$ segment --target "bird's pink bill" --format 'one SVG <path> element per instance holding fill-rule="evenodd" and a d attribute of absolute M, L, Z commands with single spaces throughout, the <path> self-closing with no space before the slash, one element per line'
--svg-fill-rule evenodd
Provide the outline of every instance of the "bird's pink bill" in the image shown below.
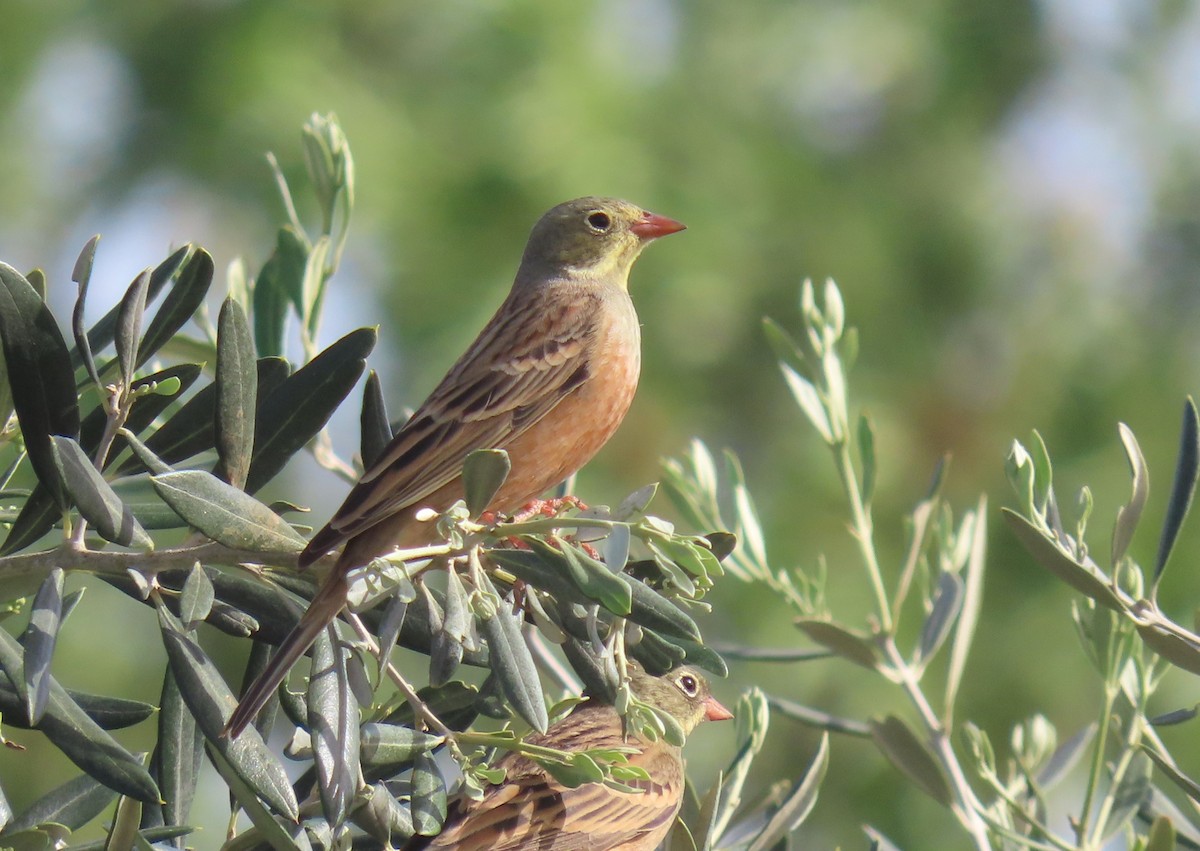
<path fill-rule="evenodd" d="M 641 220 L 631 225 L 629 229 L 640 238 L 644 240 L 656 239 L 660 237 L 679 232 L 686 229 L 686 225 L 667 217 L 652 213 L 646 212 Z"/>
<path fill-rule="evenodd" d="M 704 704 L 705 710 L 705 719 L 709 721 L 717 721 L 734 719 L 734 715 L 716 699 L 710 696 L 706 699 Z"/>

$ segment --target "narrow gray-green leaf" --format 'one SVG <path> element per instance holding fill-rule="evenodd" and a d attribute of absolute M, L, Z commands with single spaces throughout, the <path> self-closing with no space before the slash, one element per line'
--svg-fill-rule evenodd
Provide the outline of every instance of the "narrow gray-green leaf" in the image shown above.
<path fill-rule="evenodd" d="M 1114 527 L 1111 554 L 1111 558 L 1114 569 L 1126 553 L 1142 514 L 1148 497 L 1149 487 L 1149 475 L 1146 463 L 1135 436 L 1127 425 L 1119 423 L 1119 432 L 1131 470 L 1132 480 L 1132 490 L 1129 502 L 1119 509 Z"/>
<path fill-rule="evenodd" d="M 1151 790 L 1149 801 L 1144 811 L 1138 815 L 1144 819 L 1151 817 L 1156 819 L 1164 818 L 1170 821 L 1180 841 L 1179 848 L 1194 849 L 1200 848 L 1200 829 L 1192 819 L 1182 811 L 1166 793 L 1155 786 Z M 1169 846 L 1173 849 L 1178 846 Z"/>
<path fill-rule="evenodd" d="M 1028 450 L 1032 466 L 1033 474 L 1032 489 L 1034 505 L 1039 512 L 1045 512 L 1049 504 L 1053 490 L 1053 469 L 1048 450 L 1041 435 L 1037 430 L 1033 430 Z"/>
<path fill-rule="evenodd" d="M 512 613 L 511 606 L 496 596 L 492 606 L 480 617 L 483 632 L 489 647 L 489 657 L 492 669 L 498 677 L 503 694 L 518 715 L 537 731 L 544 733 L 548 725 L 548 718 L 540 682 L 532 656 L 522 636 L 520 619 Z"/>
<path fill-rule="evenodd" d="M 777 361 L 803 373 L 809 370 L 804 353 L 794 339 L 773 319 L 766 316 L 763 320 L 764 333 L 770 347 Z"/>
<path fill-rule="evenodd" d="M 64 574 L 63 569 L 55 567 L 43 582 L 35 598 L 28 625 L 20 641 L 24 649 L 22 685 L 24 689 L 26 716 L 32 725 L 37 725 L 41 719 L 49 698 L 50 666 L 61 621 Z"/>
<path fill-rule="evenodd" d="M 1172 822 L 1168 817 L 1160 815 L 1154 818 L 1147 836 L 1144 851 L 1174 851 L 1177 847 L 1177 837 L 1175 828 Z"/>
<path fill-rule="evenodd" d="M 253 451 L 257 389 L 257 359 L 249 326 L 241 305 L 228 297 L 221 308 L 218 323 L 216 378 L 217 395 L 215 429 L 216 446 L 219 460 L 218 476 L 239 489 L 245 484 Z"/>
<path fill-rule="evenodd" d="M 100 727 L 107 730 L 119 729 L 138 724 L 155 713 L 155 705 L 146 702 L 83 692 L 67 689 L 67 695 Z M 5 726 L 26 729 L 30 727 L 26 719 L 26 706 L 23 698 L 5 677 L 0 677 L 0 708 Z"/>
<path fill-rule="evenodd" d="M 632 541 L 632 536 L 629 526 L 621 523 L 613 526 L 604 540 L 603 545 L 603 554 L 604 560 L 609 569 L 615 571 L 622 571 L 629 559 Z"/>
<path fill-rule="evenodd" d="M 464 651 L 463 642 L 468 633 L 470 612 L 466 591 L 461 579 L 451 567 L 447 572 L 447 590 L 444 611 L 439 628 L 433 632 L 430 671 L 430 686 L 441 686 L 450 680 L 462 659 Z M 430 599 L 431 613 L 436 604 Z"/>
<path fill-rule="evenodd" d="M 131 383 L 138 356 L 138 348 L 150 279 L 150 270 L 147 269 L 137 276 L 128 288 L 121 302 L 117 320 L 115 346 L 121 374 L 122 385 L 126 387 Z"/>
<path fill-rule="evenodd" d="M 203 248 L 196 248 L 184 267 L 180 271 L 170 292 L 166 295 L 148 326 L 138 346 L 136 364 L 139 368 L 158 352 L 191 318 L 203 303 L 213 279 L 214 266 L 212 258 Z"/>
<path fill-rule="evenodd" d="M 141 821 L 142 811 L 142 803 L 133 799 L 123 796 L 118 802 L 105 846 L 105 851 L 125 851 L 136 848 L 140 851 L 145 846 L 136 843 L 138 836 L 138 828 Z"/>
<path fill-rule="evenodd" d="M 13 819 L 3 831 L 6 836 L 49 823 L 60 824 L 72 830 L 79 830 L 88 824 L 109 806 L 118 794 L 92 777 L 85 774 L 64 783 L 37 799 Z"/>
<path fill-rule="evenodd" d="M 615 574 L 629 586 L 631 600 L 628 616 L 630 621 L 650 628 L 665 635 L 698 641 L 702 640 L 699 629 L 694 620 L 684 611 L 657 591 L 644 583 L 625 574 Z"/>
<path fill-rule="evenodd" d="M 79 588 L 62 598 L 62 616 L 61 623 L 65 624 L 67 619 L 83 599 L 83 594 L 87 588 Z"/>
<path fill-rule="evenodd" d="M 331 627 L 318 634 L 312 650 L 312 669 L 307 692 L 307 719 L 312 738 L 313 753 L 323 813 L 335 828 L 343 823 L 356 793 L 359 774 L 359 736 L 358 707 L 348 681 L 344 650 L 336 640 L 336 631 Z"/>
<path fill-rule="evenodd" d="M 872 733 L 871 727 L 863 722 L 830 714 L 784 698 L 770 697 L 770 703 L 773 711 L 818 729 L 860 737 L 869 737 Z"/>
<path fill-rule="evenodd" d="M 407 612 L 410 600 L 398 595 L 394 595 L 385 608 L 383 617 L 378 628 L 378 635 L 380 646 L 388 654 L 394 646 L 401 632 Z"/>
<path fill-rule="evenodd" d="M 360 743 L 362 765 L 371 766 L 402 764 L 411 760 L 416 754 L 430 751 L 444 741 L 444 737 L 416 730 L 410 727 L 394 724 L 370 722 L 362 725 Z"/>
<path fill-rule="evenodd" d="M 307 243 L 290 227 L 282 227 L 278 232 L 274 251 L 260 271 L 255 281 L 253 300 L 253 314 L 257 347 L 264 356 L 283 356 L 287 322 L 287 313 L 292 291 L 299 291 L 308 252 Z"/>
<path fill-rule="evenodd" d="M 205 620 L 213 608 L 214 590 L 212 583 L 203 567 L 198 562 L 191 570 L 180 593 L 179 616 L 185 629 L 192 630 L 196 624 Z"/>
<path fill-rule="evenodd" d="M 598 602 L 611 612 L 618 615 L 630 615 L 632 607 L 632 589 L 622 576 L 611 571 L 608 566 L 592 558 L 575 545 L 561 539 L 553 538 L 556 547 L 536 537 L 524 537 L 525 542 L 544 560 L 552 564 L 559 564 L 566 575 L 588 598 Z"/>
<path fill-rule="evenodd" d="M 1059 746 L 1038 773 L 1037 781 L 1041 789 L 1050 790 L 1067 775 L 1086 751 L 1097 733 L 1097 726 L 1094 722 L 1087 725 Z"/>
<path fill-rule="evenodd" d="M 1134 623 L 1139 635 L 1147 646 L 1164 659 L 1179 668 L 1200 675 L 1200 646 L 1178 634 L 1153 623 Z"/>
<path fill-rule="evenodd" d="M 685 785 L 683 804 L 674 825 L 667 839 L 667 847 L 672 851 L 712 851 L 718 837 L 715 830 L 714 818 L 722 802 L 723 775 L 718 772 L 703 799 L 699 801 L 694 784 L 689 783 Z"/>
<path fill-rule="evenodd" d="M 799 662 L 827 658 L 833 655 L 830 651 L 822 649 L 816 650 L 808 648 L 777 647 L 759 647 L 713 641 L 710 645 L 713 650 L 725 657 L 736 660 L 775 663 L 784 663 Z"/>
<path fill-rule="evenodd" d="M 869 669 L 875 670 L 879 663 L 879 651 L 875 644 L 868 638 L 838 624 L 818 619 L 797 619 L 796 626 L 811 639 L 836 654 Z"/>
<path fill-rule="evenodd" d="M 1143 751 L 1132 756 L 1116 789 L 1111 791 L 1113 804 L 1101 832 L 1103 838 L 1108 839 L 1130 822 L 1141 808 L 1149 799 L 1152 782 L 1152 762 Z"/>
<path fill-rule="evenodd" d="M 1004 507 L 1000 512 L 1022 544 L 1037 562 L 1076 590 L 1108 608 L 1121 613 L 1125 607 L 1108 582 L 1066 553 L 1040 529 L 1018 514 Z"/>
<path fill-rule="evenodd" d="M 478 716 L 477 704 L 480 698 L 479 688 L 456 680 L 440 688 L 432 688 L 428 687 L 418 690 L 418 695 L 428 708 L 452 730 L 463 730 L 470 726 Z M 385 722 L 410 725 L 417 723 L 411 706 L 406 703 L 383 719 Z"/>
<path fill-rule="evenodd" d="M 143 528 L 176 528 L 181 525 L 179 516 L 156 500 L 152 503 L 136 503 L 129 506 L 131 510 L 143 525 Z M 172 472 L 173 468 L 156 455 L 146 444 L 130 432 L 122 430 L 120 435 L 127 443 L 132 453 L 133 458 L 152 474 L 160 474 Z M 146 514 L 152 514 L 158 516 L 160 525 L 149 525 Z"/>
<path fill-rule="evenodd" d="M 167 504 L 191 525 L 213 540 L 233 548 L 264 552 L 297 552 L 304 547 L 304 540 L 290 525 L 259 501 L 204 471 L 184 470 L 155 475 L 151 477 L 154 488 Z"/>
<path fill-rule="evenodd" d="M 487 552 L 488 559 L 527 583 L 551 594 L 560 601 L 587 604 L 594 602 L 566 577 L 565 571 L 558 566 L 561 562 L 561 557 L 556 557 L 555 561 L 547 561 L 538 554 L 530 550 L 515 550 L 498 549 Z"/>
<path fill-rule="evenodd" d="M 189 825 L 161 825 L 150 827 L 143 826 L 138 832 L 135 838 L 133 847 L 138 851 L 161 851 L 166 848 L 173 847 L 169 844 L 173 839 L 176 847 L 183 848 L 183 838 L 192 833 L 197 832 L 197 828 Z M 93 842 L 70 845 L 70 851 L 106 851 L 105 840 L 98 840 Z M 228 851 L 232 851 L 232 846 L 225 846 Z"/>
<path fill-rule="evenodd" d="M 641 664 L 646 671 L 655 676 L 659 676 L 684 663 L 686 655 L 682 649 L 661 638 L 655 639 L 658 634 L 651 630 L 642 628 L 640 640 L 628 649 L 629 655 Z M 580 640 L 595 642 L 595 636 L 589 635 L 585 622 L 576 615 L 576 619 L 565 621 L 564 626 Z"/>
<path fill-rule="evenodd" d="M 298 819 L 298 805 L 285 770 L 254 728 L 249 726 L 234 740 L 224 734 L 224 727 L 237 702 L 224 680 L 202 648 L 185 633 L 172 616 L 159 609 L 161 633 L 171 667 L 181 694 L 206 739 L 250 788 L 277 812 L 294 821 Z"/>
<path fill-rule="evenodd" d="M 713 813 L 709 834 L 715 838 L 724 834 L 735 813 L 742 803 L 742 792 L 754 760 L 762 749 L 769 728 L 770 712 L 765 694 L 759 688 L 753 688 L 739 699 L 735 714 L 737 752 L 723 774 L 722 790 L 719 804 Z"/>
<path fill-rule="evenodd" d="M 833 430 L 826 407 L 813 383 L 785 364 L 780 364 L 781 370 L 797 404 L 826 443 L 831 445 L 834 441 Z"/>
<path fill-rule="evenodd" d="M 97 389 L 103 391 L 103 384 L 99 376 L 84 324 L 85 304 L 96 250 L 100 235 L 95 235 L 84 245 L 73 269 L 72 280 L 78 284 L 78 292 L 72 315 L 72 329 L 77 351 L 90 378 Z M 7 413 L 7 404 L 0 406 L 0 412 Z"/>
<path fill-rule="evenodd" d="M 683 651 L 684 661 L 689 664 L 699 667 L 721 677 L 728 677 L 728 668 L 725 662 L 717 652 L 700 642 L 666 633 L 661 633 L 648 628 L 643 628 L 643 642 L 657 641 L 672 648 L 677 648 Z"/>
<path fill-rule="evenodd" d="M 952 800 L 949 783 L 941 767 L 926 744 L 922 742 L 904 721 L 893 714 L 883 719 L 873 719 L 870 723 L 873 738 L 882 752 L 894 766 L 916 783 L 919 788 L 943 806 L 948 807 Z"/>
<path fill-rule="evenodd" d="M 147 295 L 147 301 L 155 299 L 165 285 L 178 277 L 185 262 L 193 253 L 195 247 L 188 243 L 176 250 L 153 270 Z M 92 328 L 87 335 L 88 345 L 92 352 L 99 352 L 113 342 L 120 308 L 120 303 L 109 310 Z M 82 364 L 81 352 L 77 349 L 72 352 L 72 366 Z"/>
<path fill-rule="evenodd" d="M 275 851 L 312 851 L 311 844 L 307 842 L 302 825 L 284 825 L 263 805 L 255 788 L 245 780 L 219 750 L 209 741 L 206 745 L 206 751 L 218 773 L 229 789 L 232 797 L 244 811 L 263 840 Z M 227 844 L 226 849 L 244 851 L 250 848 L 261 848 L 257 842 L 250 846 Z"/>
<path fill-rule="evenodd" d="M 926 662 L 934 656 L 952 629 L 962 606 L 964 595 L 964 584 L 962 579 L 954 573 L 945 572 L 939 577 L 937 589 L 930 612 L 923 625 L 918 648 L 918 658 L 921 663 Z"/>
<path fill-rule="evenodd" d="M 1149 718 L 1148 721 L 1152 726 L 1172 726 L 1188 722 L 1195 719 L 1200 713 L 1200 704 L 1192 707 L 1179 709 Z"/>
<path fill-rule="evenodd" d="M 446 818 L 447 804 L 445 783 L 432 756 L 426 752 L 416 755 L 412 773 L 411 802 L 414 829 L 418 835 L 431 836 L 438 834 Z"/>
<path fill-rule="evenodd" d="M 393 435 L 379 378 L 375 371 L 371 370 L 368 374 L 365 384 L 360 420 L 361 437 L 360 446 L 360 455 L 364 467 L 369 470 L 391 440 Z"/>
<path fill-rule="evenodd" d="M 872 424 L 867 414 L 862 414 L 859 419 L 857 431 L 862 480 L 861 487 L 862 498 L 863 502 L 869 504 L 872 498 L 876 479 L 876 461 L 874 432 Z"/>
<path fill-rule="evenodd" d="M 635 516 L 640 516 L 656 495 L 659 487 L 658 483 L 652 483 L 643 486 L 622 499 L 612 514 L 614 520 L 625 521 Z"/>
<path fill-rule="evenodd" d="M 987 551 L 987 496 L 983 493 L 972 516 L 971 544 L 964 572 L 964 593 L 961 613 L 957 622 L 951 646 L 944 698 L 947 716 L 952 713 L 973 641 L 982 605 L 984 575 Z"/>
<path fill-rule="evenodd" d="M 305 319 L 307 330 L 310 338 L 316 338 L 318 334 L 321 308 L 330 268 L 327 264 L 332 244 L 328 236 L 323 234 L 313 242 L 311 250 L 306 260 L 306 266 L 302 286 L 303 292 L 302 296 L 304 307 L 301 314 Z"/>
<path fill-rule="evenodd" d="M 76 765 L 115 791 L 146 801 L 158 801 L 159 790 L 140 760 L 126 750 L 79 707 L 53 677 L 48 677 L 49 697 L 39 727 L 43 734 Z M 20 680 L 22 662 L 20 644 L 4 630 L 0 630 L 0 666 L 12 684 Z"/>
<path fill-rule="evenodd" d="M 1200 803 L 1200 786 L 1186 774 L 1181 771 L 1179 767 L 1168 754 L 1160 753 L 1148 744 L 1142 744 L 1142 750 L 1155 764 L 1164 775 L 1169 779 L 1194 802 Z"/>
<path fill-rule="evenodd" d="M 499 449 L 482 449 L 473 451 L 466 457 L 463 467 L 463 482 L 466 503 L 472 517 L 477 517 L 485 511 L 508 476 L 511 469 L 511 463 L 507 451 Z"/>
<path fill-rule="evenodd" d="M 1189 396 L 1185 403 L 1182 420 L 1180 442 L 1171 494 L 1163 524 L 1155 566 L 1151 597 L 1156 597 L 1158 584 L 1168 561 L 1181 528 L 1191 507 L 1200 470 L 1200 422 L 1194 400 Z"/>
<path fill-rule="evenodd" d="M 746 851 L 766 851 L 775 847 L 778 842 L 782 841 L 808 817 L 816 803 L 820 786 L 828 766 L 829 735 L 826 731 L 822 736 L 816 753 L 800 778 Z"/>
<path fill-rule="evenodd" d="M 9 380 L 7 366 L 4 358 L 2 346 L 0 349 L 0 417 L 7 423 L 14 409 L 11 383 Z"/>
<path fill-rule="evenodd" d="M 48 290 L 47 280 L 44 271 L 40 268 L 34 268 L 27 273 L 26 278 L 40 299 L 45 303 Z"/>
<path fill-rule="evenodd" d="M 397 847 L 391 843 L 394 835 L 401 843 L 414 835 L 411 810 L 408 804 L 400 801 L 391 792 L 383 782 L 371 786 L 361 794 L 366 799 L 361 807 L 356 808 L 352 816 L 353 823 L 364 831 L 383 848 Z"/>
<path fill-rule="evenodd" d="M 68 437 L 52 436 L 51 441 L 53 454 L 62 479 L 80 513 L 105 540 L 137 549 L 152 549 L 153 542 L 129 509 L 95 467 L 76 441 Z"/>
<path fill-rule="evenodd" d="M 50 439 L 51 435 L 78 437 L 80 422 L 73 369 L 65 342 L 50 310 L 25 278 L 8 265 L 0 263 L 0 347 L 3 351 L 15 407 L 29 459 L 39 480 L 48 488 L 59 506 L 65 507 L 69 501 L 55 464 Z"/>
<path fill-rule="evenodd" d="M 14 814 L 10 803 L 2 788 L 0 788 L 0 833 L 13 820 Z"/>
<path fill-rule="evenodd" d="M 168 664 L 165 671 L 160 698 L 160 710 L 158 718 L 156 750 L 152 756 L 151 765 L 163 795 L 162 814 L 164 825 L 182 825 L 188 822 L 203 759 L 203 736 L 187 707 L 171 668 Z"/>
<path fill-rule="evenodd" d="M 267 397 L 257 415 L 253 457 L 245 489 L 253 494 L 274 477 L 294 454 L 318 433 L 355 384 L 365 368 L 365 359 L 375 345 L 378 333 L 370 327 L 348 333 L 286 379 Z"/>

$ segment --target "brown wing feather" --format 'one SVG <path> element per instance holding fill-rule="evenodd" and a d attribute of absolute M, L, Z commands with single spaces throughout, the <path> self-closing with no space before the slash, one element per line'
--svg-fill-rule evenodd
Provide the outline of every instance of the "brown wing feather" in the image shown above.
<path fill-rule="evenodd" d="M 541 848 L 561 851 L 627 848 L 637 840 L 649 837 L 675 817 L 680 800 L 677 784 L 652 784 L 642 793 L 620 792 L 594 782 L 571 790 L 551 781 L 528 778 L 500 787 L 497 795 L 490 795 L 472 809 L 468 818 L 450 825 L 429 847 L 475 851 Z"/>
<path fill-rule="evenodd" d="M 562 786 L 532 761 L 517 755 L 506 755 L 497 765 L 507 770 L 504 784 L 489 788 L 480 802 L 461 801 L 451 810 L 445 830 L 426 847 L 473 851 L 521 849 L 553 849 L 557 851 L 601 851 L 605 849 L 650 847 L 655 834 L 669 825 L 678 811 L 682 790 L 682 772 L 677 750 L 660 743 L 630 757 L 632 763 L 646 769 L 653 780 L 640 783 L 641 793 L 624 793 L 599 784 L 587 784 L 573 789 Z M 544 736 L 531 736 L 529 742 L 572 751 L 621 744 L 619 718 L 610 706 L 585 704 Z"/>
<path fill-rule="evenodd" d="M 376 463 L 351 491 L 342 507 L 309 547 L 309 553 L 318 556 L 401 510 L 416 505 L 458 476 L 465 456 L 479 448 L 502 448 L 545 416 L 570 393 L 590 378 L 589 365 L 600 296 L 588 291 L 564 287 L 539 294 L 536 312 L 506 303 L 500 308 L 473 344 L 397 434 Z"/>

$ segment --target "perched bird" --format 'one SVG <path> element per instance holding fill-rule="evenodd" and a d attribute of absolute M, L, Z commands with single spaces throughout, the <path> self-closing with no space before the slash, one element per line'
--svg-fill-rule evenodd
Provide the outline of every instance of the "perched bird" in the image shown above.
<path fill-rule="evenodd" d="M 246 692 L 225 728 L 234 737 L 250 722 L 323 629 L 335 619 L 347 601 L 347 573 L 396 548 L 428 544 L 435 532 L 413 519 L 424 506 L 443 511 L 463 496 L 461 472 L 465 457 L 476 449 L 497 448 L 508 451 L 512 470 L 488 509 L 511 512 L 580 469 L 609 440 L 630 407 L 640 373 L 640 336 L 638 320 L 627 289 L 629 269 L 649 241 L 685 229 L 683 224 L 614 198 L 584 197 L 555 206 L 534 225 L 510 293 L 480 334 L 357 483 L 329 523 L 314 535 L 298 560 L 303 568 L 344 543 L 340 557 L 299 623 L 280 646 L 268 666 Z"/>
<path fill-rule="evenodd" d="M 680 809 L 684 787 L 684 772 L 680 749 L 660 739 L 653 742 L 623 736 L 623 720 L 613 707 L 592 699 L 583 703 L 544 734 L 529 736 L 528 743 L 572 752 L 631 744 L 640 750 L 629 757 L 629 764 L 643 768 L 651 779 L 631 783 L 639 792 L 623 792 L 595 782 L 572 788 L 561 785 L 531 759 L 514 753 L 507 754 L 496 764 L 507 771 L 503 784 L 486 788 L 482 800 L 461 799 L 454 804 L 441 833 L 433 838 L 415 837 L 405 850 L 454 848 L 463 851 L 507 851 L 511 849 L 539 849 L 543 851 L 626 849 L 630 851 L 651 851 L 663 841 Z M 631 689 L 640 699 L 671 714 L 688 734 L 703 720 L 725 720 L 734 716 L 710 694 L 707 680 L 694 667 L 682 666 L 662 677 L 653 677 L 631 664 Z"/>

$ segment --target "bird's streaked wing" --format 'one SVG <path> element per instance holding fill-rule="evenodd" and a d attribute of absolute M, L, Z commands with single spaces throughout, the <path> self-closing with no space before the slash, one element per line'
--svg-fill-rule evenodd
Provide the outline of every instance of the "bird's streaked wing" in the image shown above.
<path fill-rule="evenodd" d="M 590 346 L 600 295 L 576 291 L 558 294 L 552 289 L 538 303 L 538 311 L 500 309 L 475 342 L 397 434 L 376 463 L 353 489 L 341 509 L 309 547 L 313 554 L 326 552 L 398 511 L 415 505 L 460 475 L 464 457 L 476 449 L 502 448 L 538 421 L 589 378 Z"/>

